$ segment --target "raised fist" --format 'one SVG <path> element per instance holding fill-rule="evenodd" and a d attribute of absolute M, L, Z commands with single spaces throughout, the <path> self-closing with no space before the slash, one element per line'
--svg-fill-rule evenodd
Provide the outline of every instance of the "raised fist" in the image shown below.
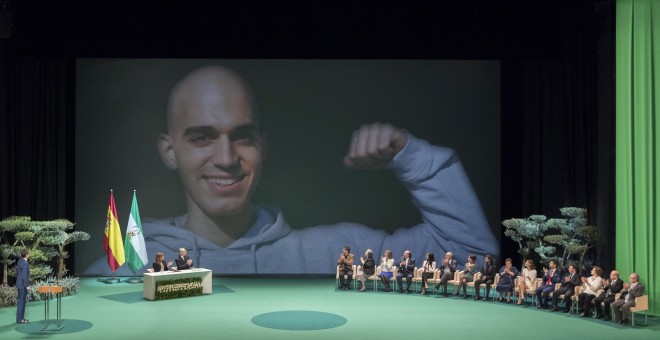
<path fill-rule="evenodd" d="M 362 125 L 358 130 L 353 132 L 348 152 L 343 161 L 346 167 L 354 169 L 382 169 L 398 154 L 405 145 L 408 137 L 405 132 L 389 124 L 374 123 Z"/>

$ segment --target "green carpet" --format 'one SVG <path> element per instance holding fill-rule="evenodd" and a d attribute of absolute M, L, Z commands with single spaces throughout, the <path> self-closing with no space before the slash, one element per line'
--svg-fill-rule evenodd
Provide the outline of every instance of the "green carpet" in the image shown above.
<path fill-rule="evenodd" d="M 313 311 L 300 310 L 296 311 L 280 311 L 261 314 L 252 318 L 252 322 L 256 325 L 263 327 L 275 329 L 300 331 L 319 330 L 333 328 L 341 326 L 347 322 L 345 318 L 335 314 Z"/>
<path fill-rule="evenodd" d="M 509 339 L 522 336 L 536 340 L 545 339 L 555 340 L 563 335 L 578 339 L 658 339 L 660 335 L 660 318 L 650 317 L 648 326 L 623 326 L 590 318 L 582 318 L 538 310 L 530 305 L 523 307 L 492 302 L 465 300 L 453 297 L 427 296 L 368 291 L 363 292 L 335 290 L 335 278 L 213 278 L 213 294 L 173 300 L 151 301 L 142 298 L 142 284 L 107 284 L 99 282 L 94 278 L 83 278 L 81 282 L 80 294 L 62 299 L 64 329 L 59 334 L 52 332 L 42 334 L 40 328 L 43 317 L 43 302 L 29 302 L 25 316 L 33 322 L 28 325 L 15 325 L 15 308 L 0 308 L 0 339 L 44 339 L 48 338 L 83 339 L 144 339 L 150 337 L 161 339 L 189 338 L 193 336 L 233 339 L 334 339 L 347 336 L 354 338 L 398 337 L 440 338 L 447 336 L 466 338 L 481 335 L 489 339 Z M 55 317 L 54 300 L 51 304 L 51 314 Z M 643 323 L 643 315 L 638 315 L 636 321 Z"/>

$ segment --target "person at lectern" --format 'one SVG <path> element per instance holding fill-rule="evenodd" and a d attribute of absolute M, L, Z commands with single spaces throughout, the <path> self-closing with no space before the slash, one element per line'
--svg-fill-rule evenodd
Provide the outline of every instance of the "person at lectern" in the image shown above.
<path fill-rule="evenodd" d="M 184 248 L 180 248 L 179 251 L 179 255 L 175 260 L 177 267 L 178 270 L 183 270 L 192 268 L 193 264 L 193 260 L 187 255 L 187 250 Z"/>
<path fill-rule="evenodd" d="M 16 319 L 16 323 L 23 324 L 29 323 L 29 320 L 25 319 L 24 315 L 25 313 L 25 308 L 27 300 L 27 293 L 30 289 L 29 278 L 30 267 L 28 261 L 30 254 L 29 249 L 25 249 L 21 251 L 21 257 L 18 261 L 17 268 L 17 277 L 16 286 L 18 290 L 17 306 Z"/>
<path fill-rule="evenodd" d="M 157 252 L 159 253 L 156 253 L 155 259 L 153 263 L 153 268 L 154 272 L 160 272 L 167 271 L 169 270 L 168 266 L 170 266 L 174 263 L 172 261 L 166 262 L 165 261 L 164 254 L 161 252 Z"/>
<path fill-rule="evenodd" d="M 174 252 L 178 247 L 186 246 L 197 264 L 222 274 L 332 274 L 336 269 L 332 261 L 318 261 L 318 258 L 334 258 L 336 244 L 350 244 L 356 249 L 365 249 L 375 244 L 374 253 L 380 253 L 385 249 L 409 249 L 414 253 L 422 254 L 426 251 L 443 253 L 451 249 L 457 257 L 464 258 L 471 254 L 499 254 L 499 245 L 486 220 L 483 210 L 458 157 L 452 149 L 432 145 L 393 125 L 377 123 L 363 125 L 354 131 L 349 139 L 341 136 L 331 143 L 350 142 L 343 163 L 346 168 L 367 170 L 390 169 L 411 194 L 413 203 L 420 211 L 420 223 L 409 228 L 401 228 L 392 233 L 349 222 L 294 229 L 286 222 L 283 212 L 275 206 L 254 204 L 252 200 L 268 153 L 268 144 L 261 127 L 255 97 L 248 83 L 232 70 L 218 66 L 205 66 L 192 71 L 175 85 L 169 97 L 166 115 L 167 129 L 157 140 L 158 151 L 166 168 L 177 171 L 184 188 L 187 205 L 187 215 L 159 220 L 143 219 L 143 231 L 148 252 L 157 249 Z M 110 271 L 101 259 L 86 270 L 84 274 L 103 275 Z M 115 273 L 130 275 L 129 271 L 122 267 Z M 319 257 L 309 257 L 308 253 L 317 253 Z"/>

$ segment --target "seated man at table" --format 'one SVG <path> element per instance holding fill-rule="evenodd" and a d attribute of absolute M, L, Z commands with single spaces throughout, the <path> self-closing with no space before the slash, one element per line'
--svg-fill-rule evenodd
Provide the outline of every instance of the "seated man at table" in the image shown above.
<path fill-rule="evenodd" d="M 193 264 L 193 261 L 189 257 L 187 254 L 187 250 L 184 248 L 180 248 L 179 251 L 179 255 L 175 260 L 177 267 L 178 270 L 188 269 L 192 268 Z"/>

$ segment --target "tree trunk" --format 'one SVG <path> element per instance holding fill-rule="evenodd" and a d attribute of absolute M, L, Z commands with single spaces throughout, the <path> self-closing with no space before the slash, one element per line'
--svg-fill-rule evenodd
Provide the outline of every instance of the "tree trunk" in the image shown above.
<path fill-rule="evenodd" d="M 67 271 L 65 267 L 64 260 L 64 250 L 62 245 L 58 245 L 59 254 L 58 255 L 58 271 L 57 276 L 58 280 L 61 280 L 66 273 Z"/>
<path fill-rule="evenodd" d="M 6 261 L 7 260 L 3 261 L 3 279 L 2 283 L 3 287 L 8 287 L 8 265 Z"/>

